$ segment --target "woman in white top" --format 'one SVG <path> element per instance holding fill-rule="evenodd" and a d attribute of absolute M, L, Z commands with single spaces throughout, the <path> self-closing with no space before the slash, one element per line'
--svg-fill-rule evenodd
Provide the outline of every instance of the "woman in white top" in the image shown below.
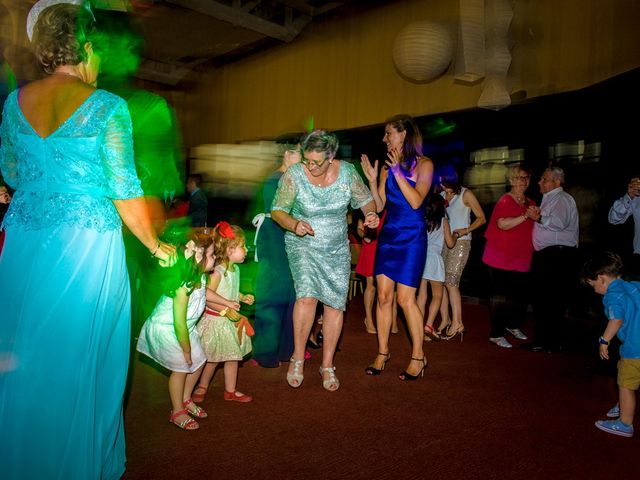
<path fill-rule="evenodd" d="M 443 258 L 445 266 L 445 283 L 446 289 L 443 293 L 443 297 L 440 311 L 442 320 L 438 332 L 442 338 L 449 340 L 453 339 L 459 334 L 462 342 L 464 331 L 464 326 L 462 322 L 462 308 L 461 295 L 459 287 L 461 276 L 468 259 L 471 247 L 471 232 L 486 223 L 485 215 L 475 195 L 469 190 L 461 186 L 456 172 L 452 169 L 440 176 L 440 184 L 443 190 L 442 194 L 446 203 L 446 209 L 452 233 L 457 240 L 453 248 L 443 248 Z M 471 212 L 473 212 L 475 220 L 471 223 Z M 449 314 L 449 303 L 451 307 L 451 320 Z"/>

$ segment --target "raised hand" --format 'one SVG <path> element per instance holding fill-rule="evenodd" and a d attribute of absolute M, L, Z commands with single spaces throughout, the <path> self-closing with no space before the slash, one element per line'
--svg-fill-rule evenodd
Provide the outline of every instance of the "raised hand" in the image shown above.
<path fill-rule="evenodd" d="M 361 165 L 364 173 L 370 185 L 375 185 L 377 180 L 378 174 L 378 160 L 375 160 L 374 164 L 372 165 L 367 155 L 362 153 L 361 158 Z"/>
<path fill-rule="evenodd" d="M 398 173 L 400 166 L 400 161 L 402 157 L 401 153 L 398 149 L 394 148 L 389 152 L 387 154 L 387 159 L 385 162 L 390 169 L 392 173 Z"/>

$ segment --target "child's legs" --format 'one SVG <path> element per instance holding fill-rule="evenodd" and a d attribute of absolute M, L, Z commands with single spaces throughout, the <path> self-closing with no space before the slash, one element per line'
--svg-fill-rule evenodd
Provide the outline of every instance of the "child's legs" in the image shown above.
<path fill-rule="evenodd" d="M 172 407 L 172 411 L 175 412 L 183 409 L 183 403 L 184 399 L 183 397 L 185 389 L 185 381 L 188 373 L 182 372 L 172 372 L 169 377 L 168 386 Z"/>
<path fill-rule="evenodd" d="M 202 370 L 202 374 L 200 378 L 199 385 L 207 389 L 214 374 L 217 366 L 217 362 L 207 362 Z"/>
<path fill-rule="evenodd" d="M 436 317 L 440 309 L 443 295 L 443 282 L 435 281 L 428 281 L 431 287 L 432 295 L 431 301 L 429 307 L 428 314 L 427 325 L 433 326 Z"/>
<path fill-rule="evenodd" d="M 640 384 L 640 359 L 627 359 L 621 358 L 618 364 L 618 377 L 619 393 L 620 415 L 620 420 L 630 426 L 633 422 L 636 404 L 636 392 Z"/>
<path fill-rule="evenodd" d="M 184 385 L 183 400 L 185 401 L 191 398 L 192 393 L 196 383 L 197 383 L 202 371 L 203 371 L 204 365 L 199 368 L 199 369 L 192 373 L 187 374 Z"/>
<path fill-rule="evenodd" d="M 239 361 L 225 361 L 223 367 L 224 377 L 225 391 L 229 392 L 233 392 L 236 390 L 238 370 Z"/>
<path fill-rule="evenodd" d="M 428 299 L 428 279 L 422 278 L 419 286 L 417 298 L 417 303 L 418 307 L 423 315 L 424 316 L 425 311 L 426 303 Z"/>

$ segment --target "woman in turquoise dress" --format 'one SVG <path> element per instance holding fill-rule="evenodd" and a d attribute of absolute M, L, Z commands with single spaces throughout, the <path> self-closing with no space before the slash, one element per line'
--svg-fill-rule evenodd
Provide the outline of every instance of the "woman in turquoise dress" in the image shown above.
<path fill-rule="evenodd" d="M 387 147 L 386 167 L 380 175 L 378 194 L 387 210 L 384 224 L 379 235 L 374 269 L 378 290 L 377 319 L 378 353 L 373 363 L 364 370 L 368 375 L 379 375 L 389 359 L 389 335 L 391 327 L 394 291 L 397 291 L 397 303 L 403 310 L 412 343 L 412 354 L 408 367 L 398 375 L 401 380 L 413 380 L 424 373 L 427 363 L 423 350 L 423 316 L 416 302 L 416 290 L 420 284 L 427 253 L 427 228 L 425 216 L 424 201 L 431 188 L 433 172 L 433 162 L 422 155 L 422 138 L 415 121 L 408 115 L 397 115 L 386 122 L 383 140 Z M 377 175 L 377 162 L 372 166 L 368 158 L 363 155 L 362 166 L 368 179 L 373 183 Z"/>
<path fill-rule="evenodd" d="M 361 208 L 365 216 L 365 226 L 376 228 L 379 221 L 371 194 L 351 163 L 334 159 L 339 144 L 336 136 L 323 130 L 314 130 L 301 141 L 301 162 L 293 165 L 283 174 L 272 205 L 271 218 L 287 231 L 285 235 L 285 245 L 296 293 L 296 300 L 293 313 L 294 349 L 287 374 L 287 382 L 293 389 L 302 385 L 305 348 L 314 319 L 317 302 L 323 303 L 323 331 L 324 335 L 322 364 L 319 370 L 325 390 L 336 391 L 340 385 L 335 373 L 333 358 L 342 327 L 350 272 L 350 253 L 347 234 L 347 212 L 349 205 L 354 209 Z"/>
<path fill-rule="evenodd" d="M 130 117 L 124 100 L 91 86 L 96 80 L 100 60 L 91 42 L 96 29 L 90 12 L 80 6 L 48 1 L 37 3 L 29 16 L 36 55 L 48 76 L 12 92 L 5 103 L 1 127 L 0 168 L 5 181 L 16 191 L 2 225 L 7 237 L 0 261 L 0 449 L 0 477 L 4 479 L 118 479 L 125 471 L 125 451 L 122 409 L 129 354 L 130 295 L 121 230 L 123 221 L 161 263 L 167 265 L 175 261 L 173 246 L 159 242 L 150 221 L 134 167 Z"/>

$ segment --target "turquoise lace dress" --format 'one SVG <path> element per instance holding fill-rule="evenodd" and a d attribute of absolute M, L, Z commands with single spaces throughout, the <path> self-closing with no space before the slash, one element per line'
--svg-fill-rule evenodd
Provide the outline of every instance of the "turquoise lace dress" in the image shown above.
<path fill-rule="evenodd" d="M 125 101 L 103 90 L 96 90 L 59 128 L 45 138 L 39 137 L 21 113 L 15 91 L 6 100 L 1 127 L 0 168 L 5 181 L 16 191 L 3 223 L 7 238 L 0 261 L 0 478 L 117 479 L 124 473 L 125 453 L 122 404 L 129 358 L 130 296 L 120 219 L 112 200 L 142 196 L 134 165 L 130 118 Z"/>
<path fill-rule="evenodd" d="M 325 187 L 319 187 L 312 184 L 306 176 L 302 164 L 296 164 L 290 167 L 281 178 L 272 206 L 272 210 L 283 210 L 297 219 L 307 221 L 314 228 L 315 236 L 308 235 L 300 237 L 291 232 L 285 233 L 285 245 L 296 293 L 296 298 L 310 297 L 338 310 L 345 310 L 351 265 L 346 216 L 349 204 L 354 209 L 361 208 L 373 199 L 371 194 L 352 164 L 341 160 L 339 175 L 334 183 Z"/>

